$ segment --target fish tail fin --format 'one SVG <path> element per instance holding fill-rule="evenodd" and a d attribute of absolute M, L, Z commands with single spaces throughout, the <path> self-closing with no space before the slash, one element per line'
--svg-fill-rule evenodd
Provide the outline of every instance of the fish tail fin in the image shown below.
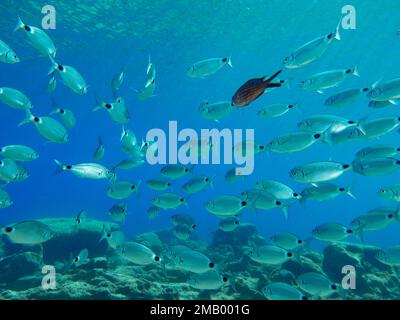
<path fill-rule="evenodd" d="M 356 196 L 353 194 L 352 189 L 353 191 L 353 187 L 352 185 L 348 187 L 346 194 L 350 197 L 355 200 L 357 200 Z"/>
<path fill-rule="evenodd" d="M 95 104 L 92 110 L 92 112 L 95 112 L 102 109 L 102 104 L 103 106 L 104 102 L 101 98 L 97 93 L 96 91 L 95 93 Z"/>
<path fill-rule="evenodd" d="M 89 258 L 89 253 L 87 248 L 86 248 L 82 250 L 79 254 L 80 259 L 84 262 L 88 262 L 89 261 L 88 256 Z"/>
<path fill-rule="evenodd" d="M 228 65 L 232 68 L 233 68 L 232 59 L 232 58 L 230 55 L 228 58 L 227 65 Z"/>
<path fill-rule="evenodd" d="M 352 74 L 357 77 L 360 77 L 358 66 L 358 64 L 354 66 L 352 70 Z"/>
<path fill-rule="evenodd" d="M 17 19 L 17 23 L 15 28 L 14 28 L 13 32 L 15 32 L 19 30 L 24 29 L 25 25 L 19 15 L 18 15 Z"/>
<path fill-rule="evenodd" d="M 357 127 L 361 132 L 364 135 L 366 135 L 366 132 L 364 126 L 365 121 L 368 119 L 368 116 L 361 118 L 357 123 Z"/>
<path fill-rule="evenodd" d="M 282 69 L 278 71 L 273 75 L 267 79 L 265 80 L 264 81 L 265 84 L 270 84 L 270 82 L 276 78 L 283 70 Z M 280 86 L 281 86 L 280 82 L 279 85 Z"/>
<path fill-rule="evenodd" d="M 330 129 L 327 129 L 324 133 L 323 131 L 322 137 L 322 141 L 327 144 L 329 145 L 333 145 L 332 137 Z"/>
<path fill-rule="evenodd" d="M 302 112 L 302 108 L 300 107 L 301 103 L 297 102 L 298 103 L 293 104 L 293 109 L 300 114 L 304 113 Z"/>
<path fill-rule="evenodd" d="M 334 38 L 339 41 L 341 40 L 341 36 L 339 30 L 340 32 L 341 23 L 342 25 L 342 18 L 343 20 L 342 16 L 338 23 L 336 27 L 335 34 Z"/>
<path fill-rule="evenodd" d="M 102 229 L 102 233 L 100 238 L 98 242 L 99 245 L 103 240 L 107 238 L 107 233 L 105 225 L 103 223 Z"/>
<path fill-rule="evenodd" d="M 113 166 L 113 167 L 109 169 L 109 175 L 108 179 L 110 183 L 111 184 L 115 184 L 116 180 L 117 180 L 117 176 L 115 172 L 115 171 L 117 168 L 117 166 Z"/>
<path fill-rule="evenodd" d="M 32 113 L 29 108 L 26 108 L 25 111 L 25 117 L 18 125 L 18 127 L 22 126 L 31 122 L 34 117 Z"/>
<path fill-rule="evenodd" d="M 64 171 L 65 166 L 59 161 L 56 159 L 54 159 L 54 161 L 56 164 L 56 169 L 53 175 L 56 175 Z"/>
<path fill-rule="evenodd" d="M 50 60 L 51 64 L 50 71 L 49 69 L 48 75 L 50 76 L 54 74 L 54 73 L 58 68 L 59 64 L 54 60 L 53 56 L 49 54 L 48 56 Z"/>
<path fill-rule="evenodd" d="M 210 179 L 210 185 L 211 189 L 214 189 L 214 184 L 216 176 L 217 175 L 213 175 Z"/>
<path fill-rule="evenodd" d="M 288 222 L 288 206 L 284 206 L 283 208 L 282 206 L 282 211 L 286 222 L 287 220 Z"/>
<path fill-rule="evenodd" d="M 122 125 L 122 130 L 120 138 L 120 140 L 121 142 L 124 136 L 126 131 L 125 126 L 126 125 Z"/>

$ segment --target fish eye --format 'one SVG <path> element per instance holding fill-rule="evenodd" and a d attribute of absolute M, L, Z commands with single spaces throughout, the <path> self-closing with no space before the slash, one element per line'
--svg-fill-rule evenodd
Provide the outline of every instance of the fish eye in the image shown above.
<path fill-rule="evenodd" d="M 64 69 L 64 67 L 62 65 L 58 65 L 57 67 L 59 71 L 63 71 Z"/>
<path fill-rule="evenodd" d="M 196 227 L 195 223 L 193 226 L 192 224 L 192 228 L 195 229 Z"/>
<path fill-rule="evenodd" d="M 75 257 L 74 260 L 76 262 L 78 262 L 79 261 L 79 257 Z"/>
<path fill-rule="evenodd" d="M 180 202 L 184 202 L 184 199 L 182 198 L 180 198 Z"/>
<path fill-rule="evenodd" d="M 246 201 L 242 201 L 241 204 L 243 207 L 247 206 L 247 202 Z"/>
<path fill-rule="evenodd" d="M 60 109 L 60 113 L 63 114 L 66 112 L 62 109 Z"/>
<path fill-rule="evenodd" d="M 299 198 L 299 194 L 297 193 L 293 193 L 293 197 L 297 198 L 298 196 Z"/>
<path fill-rule="evenodd" d="M 400 148 L 397 148 L 396 151 L 399 152 L 400 152 Z"/>
<path fill-rule="evenodd" d="M 327 36 L 327 37 L 329 40 L 333 38 L 334 34 L 332 33 Z"/>
<path fill-rule="evenodd" d="M 209 263 L 209 268 L 214 268 L 215 266 L 216 265 L 212 262 Z"/>
<path fill-rule="evenodd" d="M 7 233 L 11 233 L 13 230 L 13 228 L 11 227 L 7 227 L 3 230 Z"/>
<path fill-rule="evenodd" d="M 68 170 L 72 169 L 72 166 L 71 165 L 67 165 L 66 168 Z"/>
<path fill-rule="evenodd" d="M 288 106 L 289 109 L 293 108 L 293 105 L 291 104 L 289 105 Z"/>
<path fill-rule="evenodd" d="M 281 201 L 276 201 L 275 203 L 277 206 L 281 206 L 282 204 L 282 202 Z"/>
<path fill-rule="evenodd" d="M 331 284 L 331 289 L 333 290 L 337 290 L 337 285 L 333 284 L 332 286 Z"/>
<path fill-rule="evenodd" d="M 31 28 L 29 26 L 25 25 L 24 27 L 25 31 L 30 32 L 31 30 Z"/>
<path fill-rule="evenodd" d="M 105 105 L 105 108 L 110 109 L 113 107 L 108 103 Z"/>
<path fill-rule="evenodd" d="M 37 117 L 34 117 L 33 121 L 34 119 L 34 122 L 38 122 L 41 120 Z"/>
<path fill-rule="evenodd" d="M 223 282 L 227 282 L 228 280 L 228 278 L 224 276 L 223 279 L 222 277 Z"/>
<path fill-rule="evenodd" d="M 398 165 L 400 165 L 400 160 L 397 160 L 396 163 Z"/>
<path fill-rule="evenodd" d="M 154 259 L 157 263 L 158 262 L 160 261 L 160 257 L 156 256 L 155 255 Z"/>
<path fill-rule="evenodd" d="M 297 242 L 298 244 L 302 244 L 303 242 L 304 241 L 299 239 Z"/>
<path fill-rule="evenodd" d="M 352 70 L 351 69 L 347 69 L 345 72 L 346 74 L 350 74 Z"/>
<path fill-rule="evenodd" d="M 345 188 L 341 187 L 339 189 L 340 192 L 344 192 L 345 190 Z"/>
<path fill-rule="evenodd" d="M 186 167 L 185 170 L 185 172 L 188 172 L 189 171 Z"/>
<path fill-rule="evenodd" d="M 349 229 L 350 230 L 346 230 L 346 233 L 351 234 L 353 233 L 353 231 Z"/>
<path fill-rule="evenodd" d="M 131 190 L 134 190 L 135 189 L 135 185 L 132 185 L 131 188 Z"/>
<path fill-rule="evenodd" d="M 293 255 L 290 251 L 289 253 L 288 251 L 287 256 L 289 258 L 293 257 Z"/>
<path fill-rule="evenodd" d="M 188 231 L 187 234 L 190 235 L 191 233 L 191 231 Z"/>
<path fill-rule="evenodd" d="M 262 150 L 266 147 L 262 145 L 258 147 L 260 148 L 258 149 Z"/>
<path fill-rule="evenodd" d="M 362 92 L 368 92 L 369 90 L 369 88 L 364 88 L 363 87 Z"/>
<path fill-rule="evenodd" d="M 206 177 L 205 182 L 209 182 L 209 178 L 207 178 Z"/>
<path fill-rule="evenodd" d="M 315 134 L 314 137 L 315 139 L 319 139 L 321 136 L 321 134 Z"/>
<path fill-rule="evenodd" d="M 390 219 L 392 219 L 393 218 L 393 214 L 389 214 L 388 217 Z"/>
<path fill-rule="evenodd" d="M 350 120 L 349 119 L 348 124 L 355 124 L 356 122 L 352 120 Z"/>
<path fill-rule="evenodd" d="M 342 166 L 344 170 L 345 169 L 351 168 L 349 167 L 351 166 L 346 164 Z"/>
<path fill-rule="evenodd" d="M 171 186 L 171 183 L 167 183 L 167 186 Z"/>

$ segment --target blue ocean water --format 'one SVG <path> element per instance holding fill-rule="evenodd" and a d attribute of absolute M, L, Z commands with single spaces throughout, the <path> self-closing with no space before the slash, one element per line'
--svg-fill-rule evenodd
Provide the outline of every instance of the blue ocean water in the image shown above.
<path fill-rule="evenodd" d="M 106 196 L 108 181 L 80 179 L 66 172 L 54 175 L 56 158 L 66 164 L 92 162 L 99 135 L 107 150 L 101 163 L 110 168 L 126 157 L 120 147 L 121 125 L 113 122 L 104 110 L 94 113 L 95 93 L 107 100 L 112 100 L 111 79 L 124 65 L 126 77 L 119 94 L 125 98 L 131 117 L 127 127 L 141 140 L 151 128 L 168 129 L 168 121 L 177 120 L 179 129 L 226 128 L 254 129 L 256 142 L 265 144 L 278 135 L 295 131 L 298 121 L 315 114 L 333 114 L 351 119 L 399 115 L 396 105 L 381 109 L 368 108 L 368 99 L 363 97 L 353 104 L 340 109 L 327 110 L 323 103 L 328 96 L 348 88 L 368 87 L 378 80 L 396 78 L 400 73 L 397 55 L 400 49 L 400 3 L 392 0 L 374 1 L 357 0 L 347 1 L 274 0 L 267 1 L 234 0 L 174 1 L 47 1 L 1 1 L 0 38 L 9 44 L 19 55 L 21 62 L 13 65 L 0 64 L 0 86 L 13 87 L 25 93 L 33 101 L 35 115 L 46 115 L 53 109 L 47 89 L 50 61 L 38 54 L 21 31 L 12 33 L 19 13 L 26 24 L 40 26 L 42 15 L 39 9 L 45 4 L 54 5 L 57 10 L 57 29 L 46 31 L 57 47 L 57 62 L 73 66 L 83 75 L 90 88 L 85 96 L 76 95 L 59 82 L 53 96 L 60 106 L 74 110 L 78 125 L 69 131 L 69 142 L 62 145 L 49 143 L 37 133 L 33 125 L 17 126 L 24 117 L 24 112 L 1 105 L 1 145 L 26 144 L 40 153 L 40 159 L 27 164 L 31 175 L 25 182 L 9 184 L 6 188 L 15 204 L 0 211 L 0 224 L 7 225 L 21 220 L 57 217 L 75 217 L 80 210 L 85 209 L 91 219 L 109 220 L 108 210 L 116 201 Z M 128 171 L 118 171 L 118 179 L 136 182 L 143 181 L 139 198 L 134 195 L 127 200 L 129 214 L 121 228 L 129 238 L 143 232 L 172 228 L 171 216 L 178 211 L 190 213 L 196 219 L 196 233 L 201 239 L 210 240 L 220 220 L 205 210 L 205 203 L 219 195 L 228 194 L 237 195 L 253 187 L 256 181 L 263 179 L 279 180 L 299 192 L 305 187 L 290 179 L 289 171 L 297 165 L 330 159 L 351 164 L 358 149 L 377 143 L 399 145 L 399 132 L 393 132 L 375 141 L 357 141 L 336 145 L 317 143 L 304 151 L 292 154 L 264 154 L 256 156 L 255 173 L 234 185 L 227 184 L 223 178 L 232 165 L 196 165 L 193 174 L 215 175 L 214 185 L 191 197 L 187 207 L 161 212 L 158 218 L 150 220 L 145 213 L 157 192 L 149 189 L 144 182 L 160 176 L 161 165 L 144 165 Z M 389 175 L 366 177 L 350 172 L 333 182 L 342 185 L 352 185 L 356 200 L 344 195 L 328 202 L 310 202 L 305 206 L 296 203 L 289 208 L 289 219 L 285 220 L 280 209 L 263 212 L 244 211 L 240 221 L 256 225 L 261 235 L 268 237 L 280 231 L 291 231 L 303 238 L 309 237 L 313 228 L 325 222 L 337 222 L 348 226 L 352 219 L 376 207 L 397 205 L 381 199 L 375 194 L 380 187 L 397 182 L 400 176 L 398 171 Z M 202 101 L 230 100 L 235 91 L 248 79 L 270 75 L 282 68 L 283 58 L 308 41 L 333 31 L 342 15 L 341 8 L 348 3 L 357 9 L 357 25 L 355 30 L 340 30 L 342 41 L 335 41 L 321 58 L 303 68 L 284 71 L 280 78 L 290 80 L 291 85 L 265 94 L 249 106 L 234 111 L 218 123 L 200 118 L 198 107 Z M 337 88 L 330 89 L 323 95 L 303 91 L 296 83 L 315 73 L 333 69 L 350 68 L 357 64 L 361 77 L 351 77 Z M 186 76 L 186 68 L 198 61 L 208 58 L 232 56 L 233 68 L 225 67 L 207 79 L 192 79 Z M 385 230 L 365 234 L 365 243 L 384 248 L 399 244 L 400 224 L 394 224 Z M 158 71 L 155 96 L 145 101 L 139 101 L 134 90 L 143 87 L 149 54 Z M 300 112 L 293 111 L 277 119 L 262 120 L 256 114 L 261 108 L 274 103 L 300 103 Z M 189 178 L 174 181 L 173 192 L 185 196 L 181 187 Z M 360 242 L 355 238 L 348 241 Z"/>

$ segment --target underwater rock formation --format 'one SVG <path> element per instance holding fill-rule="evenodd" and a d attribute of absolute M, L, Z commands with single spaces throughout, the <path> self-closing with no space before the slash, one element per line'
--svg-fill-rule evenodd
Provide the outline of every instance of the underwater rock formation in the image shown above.
<path fill-rule="evenodd" d="M 374 257 L 379 248 L 346 243 L 328 245 L 322 253 L 307 248 L 297 251 L 292 259 L 280 266 L 273 266 L 256 263 L 247 257 L 244 248 L 249 242 L 264 244 L 266 240 L 258 235 L 257 228 L 252 225 L 240 226 L 240 232 L 229 232 L 217 231 L 211 244 L 193 239 L 183 242 L 176 239 L 168 229 L 157 232 L 148 232 L 135 236 L 134 240 L 147 245 L 162 256 L 168 246 L 182 243 L 195 250 L 206 253 L 221 268 L 221 274 L 233 280 L 234 286 L 224 286 L 218 290 L 199 290 L 192 288 L 189 284 L 190 273 L 172 267 L 167 264 L 157 264 L 145 266 L 138 266 L 122 258 L 117 251 L 108 247 L 106 242 L 98 244 L 104 224 L 109 231 L 119 229 L 117 224 L 100 221 L 90 220 L 76 228 L 75 219 L 44 219 L 40 221 L 49 225 L 56 235 L 41 246 L 25 247 L 11 244 L 6 241 L 0 241 L 0 299 L 265 299 L 260 290 L 273 281 L 282 281 L 296 286 L 296 280 L 299 275 L 306 272 L 317 272 L 326 274 L 333 282 L 341 283 L 343 275 L 341 271 L 344 265 L 351 265 L 355 267 L 357 275 L 356 290 L 344 290 L 340 297 L 336 295 L 330 298 L 362 299 L 373 299 L 379 297 L 390 299 L 398 299 L 399 275 L 395 269 L 380 262 Z M 47 264 L 54 265 L 57 272 L 56 277 L 57 286 L 55 290 L 44 290 L 41 285 L 43 276 L 42 267 Z M 83 248 L 89 248 L 89 262 L 78 267 L 70 265 L 70 253 L 77 253 Z"/>

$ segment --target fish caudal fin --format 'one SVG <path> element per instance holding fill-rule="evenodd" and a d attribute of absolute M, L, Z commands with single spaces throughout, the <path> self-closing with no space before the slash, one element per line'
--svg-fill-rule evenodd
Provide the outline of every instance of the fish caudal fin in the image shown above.
<path fill-rule="evenodd" d="M 17 31 L 25 28 L 25 25 L 21 19 L 19 15 L 17 18 L 17 24 L 13 31 L 14 32 L 16 32 Z"/>
<path fill-rule="evenodd" d="M 102 109 L 102 105 L 104 104 L 104 101 L 100 98 L 96 92 L 95 93 L 95 105 L 92 110 L 92 112 L 94 112 L 98 111 Z"/>
<path fill-rule="evenodd" d="M 55 162 L 57 166 L 56 167 L 56 171 L 55 169 L 54 175 L 56 175 L 64 171 L 65 167 L 61 162 L 56 159 L 54 159 L 54 163 Z"/>
<path fill-rule="evenodd" d="M 353 186 L 349 186 L 347 191 L 346 194 L 350 197 L 355 200 L 357 200 L 356 196 L 352 193 Z"/>
<path fill-rule="evenodd" d="M 105 225 L 103 224 L 102 230 L 102 234 L 98 242 L 99 245 L 103 240 L 107 238 L 107 233 Z"/>
<path fill-rule="evenodd" d="M 273 75 L 269 78 L 265 80 L 264 79 L 264 83 L 269 83 L 279 75 L 283 70 L 280 70 L 278 71 Z M 281 86 L 281 84 L 278 85 Z"/>
<path fill-rule="evenodd" d="M 34 117 L 31 112 L 29 108 L 25 109 L 25 117 L 18 125 L 18 127 L 22 126 L 31 122 L 32 122 L 32 121 Z"/>
<path fill-rule="evenodd" d="M 360 76 L 358 68 L 358 65 L 356 65 L 352 70 L 352 74 L 357 77 L 361 77 Z"/>
<path fill-rule="evenodd" d="M 51 62 L 51 66 L 49 72 L 48 71 L 48 76 L 52 76 L 57 69 L 58 69 L 59 65 L 54 59 L 52 55 L 49 54 L 48 56 Z"/>
<path fill-rule="evenodd" d="M 231 56 L 230 55 L 227 59 L 227 65 L 229 65 L 232 69 L 233 67 Z"/>
<path fill-rule="evenodd" d="M 341 40 L 341 36 L 339 31 L 341 27 L 342 23 L 342 19 L 344 18 L 341 18 L 338 23 L 335 31 L 335 35 L 334 38 L 339 41 Z"/>

